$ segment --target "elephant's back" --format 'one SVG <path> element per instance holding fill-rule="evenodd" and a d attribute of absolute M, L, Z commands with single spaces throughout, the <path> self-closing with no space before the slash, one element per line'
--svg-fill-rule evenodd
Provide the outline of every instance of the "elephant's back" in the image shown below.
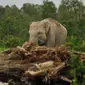
<path fill-rule="evenodd" d="M 67 36 L 67 31 L 65 27 L 57 21 L 51 18 L 47 18 L 47 20 L 48 20 L 52 23 L 56 24 L 56 29 L 57 27 L 58 32 L 65 33 Z"/>
<path fill-rule="evenodd" d="M 51 18 L 47 18 L 47 21 L 48 19 L 51 23 L 55 23 L 57 25 L 58 29 L 61 25 L 59 22 Z"/>

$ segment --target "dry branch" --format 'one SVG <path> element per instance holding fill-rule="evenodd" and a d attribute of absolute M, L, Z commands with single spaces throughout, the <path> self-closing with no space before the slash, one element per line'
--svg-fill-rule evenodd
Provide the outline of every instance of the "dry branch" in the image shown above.
<path fill-rule="evenodd" d="M 60 79 L 64 81 L 66 81 L 72 84 L 73 81 L 72 80 L 67 78 L 68 77 L 63 76 L 59 76 Z"/>

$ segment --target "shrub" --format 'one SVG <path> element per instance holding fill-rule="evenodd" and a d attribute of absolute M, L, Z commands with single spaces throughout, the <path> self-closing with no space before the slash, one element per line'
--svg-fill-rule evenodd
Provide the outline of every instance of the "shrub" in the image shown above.
<path fill-rule="evenodd" d="M 69 64 L 73 73 L 73 84 L 71 85 L 85 85 L 85 73 L 84 75 L 85 71 L 85 62 L 82 62 L 79 57 L 80 56 L 76 56 L 75 55 L 71 56 L 71 57 L 69 61 Z"/>
<path fill-rule="evenodd" d="M 22 39 L 21 39 L 18 37 L 13 36 L 9 36 L 8 35 L 7 40 L 5 43 L 7 47 L 15 47 L 22 44 Z"/>

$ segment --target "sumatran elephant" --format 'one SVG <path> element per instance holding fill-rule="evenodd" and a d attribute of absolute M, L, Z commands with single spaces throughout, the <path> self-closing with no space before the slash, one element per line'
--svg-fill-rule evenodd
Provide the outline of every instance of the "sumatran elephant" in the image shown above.
<path fill-rule="evenodd" d="M 33 42 L 41 46 L 42 45 L 44 45 L 48 47 L 57 47 L 55 46 L 64 44 L 65 41 L 67 36 L 67 31 L 65 27 L 55 20 L 50 18 L 46 18 L 48 19 L 40 20 L 42 21 L 32 22 L 32 24 L 30 26 L 29 30 L 29 34 L 30 38 L 29 36 L 29 42 Z"/>

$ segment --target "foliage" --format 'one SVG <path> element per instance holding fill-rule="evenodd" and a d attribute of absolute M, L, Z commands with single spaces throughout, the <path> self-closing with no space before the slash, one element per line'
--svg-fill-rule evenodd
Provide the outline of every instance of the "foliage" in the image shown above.
<path fill-rule="evenodd" d="M 55 6 L 55 4 L 51 1 L 45 0 L 43 1 L 42 10 L 42 18 L 50 18 L 48 17 L 53 18 L 55 19 L 57 14 L 57 12 L 56 14 L 57 8 Z"/>
<path fill-rule="evenodd" d="M 32 21 L 37 20 L 38 20 L 42 17 L 40 17 L 39 9 L 38 5 L 36 5 L 26 4 L 26 8 L 28 9 L 29 8 L 30 10 L 29 15 L 27 12 L 23 11 L 24 9 L 24 4 L 23 7 L 20 9 L 18 9 L 15 5 L 10 7 L 8 6 L 5 7 L 5 8 L 1 6 L 0 9 L 1 13 L 0 11 L 1 14 L 0 15 L 0 47 L 4 46 L 9 47 L 20 45 L 26 41 L 26 39 L 27 41 L 29 37 L 28 33 L 29 25 Z M 33 11 L 33 12 L 30 11 L 34 10 Z M 35 14 L 34 12 L 35 9 Z"/>
<path fill-rule="evenodd" d="M 5 43 L 7 47 L 16 47 L 16 46 L 21 44 L 22 41 L 21 40 L 19 37 L 9 36 L 8 35 L 7 40 Z"/>
<path fill-rule="evenodd" d="M 66 45 L 71 45 L 72 49 L 78 50 L 81 51 L 85 51 L 85 24 L 84 26 L 85 20 L 85 7 L 82 2 L 83 1 L 75 0 L 76 1 L 72 0 L 62 0 L 60 6 L 59 4 L 59 8 L 56 8 L 56 2 L 55 4 L 51 1 L 47 0 L 43 0 L 43 4 L 41 5 L 33 4 L 27 3 L 23 5 L 21 9 L 19 9 L 14 5 L 10 7 L 8 5 L 4 7 L 2 6 L 0 6 L 0 47 L 3 46 L 9 47 L 11 46 L 15 46 L 23 44 L 23 42 L 28 40 L 29 38 L 28 29 L 29 31 L 29 25 L 30 25 L 32 21 L 37 21 L 45 18 L 49 18 L 48 17 L 56 19 L 58 21 L 66 27 L 68 32 L 68 36 L 67 40 Z M 19 38 L 19 42 L 18 40 Z M 16 43 L 13 43 L 14 42 Z"/>
<path fill-rule="evenodd" d="M 3 51 L 7 49 L 6 47 L 0 47 L 0 51 Z"/>
<path fill-rule="evenodd" d="M 79 56 L 77 56 L 73 55 L 73 57 L 72 55 L 69 61 L 70 63 L 69 62 L 70 65 L 73 77 L 73 84 L 71 85 L 85 85 L 85 80 L 84 82 L 85 78 L 85 73 L 84 75 L 85 71 L 85 62 L 80 61 Z"/>

